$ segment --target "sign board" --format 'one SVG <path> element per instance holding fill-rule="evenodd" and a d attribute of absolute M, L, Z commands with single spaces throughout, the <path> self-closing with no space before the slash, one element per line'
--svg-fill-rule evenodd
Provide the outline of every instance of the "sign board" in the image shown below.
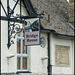
<path fill-rule="evenodd" d="M 28 45 L 28 46 L 31 45 L 39 45 L 40 43 L 40 25 L 39 18 L 35 18 L 37 19 L 31 19 L 25 20 L 27 23 L 27 25 L 25 25 L 25 30 L 24 31 L 25 35 L 24 36 L 24 40 L 25 46 Z"/>

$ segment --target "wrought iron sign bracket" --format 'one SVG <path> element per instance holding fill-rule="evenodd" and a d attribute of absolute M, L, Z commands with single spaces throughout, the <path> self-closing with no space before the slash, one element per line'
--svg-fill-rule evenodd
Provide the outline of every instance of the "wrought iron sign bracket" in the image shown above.
<path fill-rule="evenodd" d="M 27 16 L 22 16 L 21 13 L 21 0 L 17 0 L 12 10 L 9 5 L 9 0 L 7 0 L 7 13 L 6 11 L 1 1 L 0 0 L 0 5 L 1 5 L 6 16 L 0 16 L 1 18 L 0 17 L 1 20 L 5 20 L 8 21 L 8 45 L 7 43 L 8 50 L 13 43 L 14 45 L 14 40 L 13 42 L 12 38 L 15 38 L 16 35 L 22 31 L 23 31 L 23 29 L 22 27 L 21 29 L 19 24 L 16 24 L 16 22 L 19 23 L 23 24 L 23 25 L 27 23 L 25 20 L 25 19 L 38 18 L 43 18 L 43 14 L 44 16 L 43 12 L 42 14 L 33 15 Z M 20 1 L 20 14 L 18 14 L 15 16 L 13 16 L 14 12 L 15 9 L 19 1 Z"/>

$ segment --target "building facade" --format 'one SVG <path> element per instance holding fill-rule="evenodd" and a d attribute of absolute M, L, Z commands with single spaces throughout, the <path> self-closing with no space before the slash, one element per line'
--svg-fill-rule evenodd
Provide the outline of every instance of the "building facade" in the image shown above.
<path fill-rule="evenodd" d="M 47 21 L 47 17 L 49 13 L 49 10 L 46 15 L 47 8 L 43 11 L 45 12 L 44 16 L 45 16 L 43 20 L 41 18 L 40 35 L 40 45 L 26 46 L 24 46 L 24 33 L 23 29 L 19 34 L 17 34 L 15 38 L 12 38 L 10 39 L 14 41 L 10 43 L 12 44 L 8 49 L 8 21 L 2 19 L 1 22 L 1 75 L 40 75 L 63 74 L 74 74 L 74 34 L 73 29 L 66 23 L 68 22 L 59 18 L 61 16 L 60 14 L 54 15 L 56 12 L 57 11 L 51 11 L 52 16 L 50 17 L 50 21 L 52 22 Z M 40 1 L 35 0 L 31 1 L 33 0 L 21 0 L 21 8 L 20 5 L 20 1 L 18 0 L 9 0 L 10 7 L 11 8 L 10 11 L 12 10 L 17 1 L 18 1 L 17 5 L 14 11 L 14 14 L 12 14 L 11 19 L 14 16 L 18 17 L 20 14 L 24 16 L 29 16 L 34 14 L 34 8 L 37 7 L 36 9 L 40 11 L 39 12 L 43 10 L 44 9 L 43 7 L 44 5 L 41 6 L 37 5 L 41 3 L 45 3 Z M 7 13 L 7 2 L 8 0 L 1 0 L 2 4 L 3 4 L 6 11 Z M 6 16 L 6 15 L 1 5 L 1 16 Z M 22 28 L 23 25 L 24 24 L 15 22 L 16 25 L 18 25 Z M 10 21 L 10 25 L 13 24 L 14 24 L 14 22 Z M 51 5 L 52 7 L 53 10 L 53 5 Z M 45 9 L 47 6 L 45 5 Z M 40 9 L 41 7 L 42 9 L 42 10 Z M 64 18 L 63 15 L 62 18 Z M 14 43 L 14 44 L 11 43 L 15 42 Z M 57 18 L 58 20 L 55 19 Z M 54 25 L 57 24 L 56 26 Z M 35 1 L 35 5 L 34 3 Z M 54 12 L 54 14 L 52 13 Z M 46 25 L 47 23 L 47 27 Z M 48 4 L 48 1 L 47 2 Z M 15 17 L 14 18 L 15 20 Z M 49 18 L 48 19 L 49 21 Z M 31 19 L 30 20 L 31 22 Z"/>

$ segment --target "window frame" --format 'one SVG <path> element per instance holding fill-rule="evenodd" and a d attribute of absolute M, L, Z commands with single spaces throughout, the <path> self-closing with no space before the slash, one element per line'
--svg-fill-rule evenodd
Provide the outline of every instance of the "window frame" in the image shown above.
<path fill-rule="evenodd" d="M 20 36 L 21 37 L 17 37 L 17 41 L 19 38 L 20 42 L 20 46 L 21 44 L 20 49 L 21 51 L 20 55 L 18 52 L 17 54 L 17 58 L 20 57 L 20 68 L 22 69 L 17 69 L 17 72 L 29 72 L 29 51 L 27 46 L 27 54 L 23 54 L 23 50 L 22 46 L 23 48 L 23 43 L 24 37 Z M 27 58 L 27 69 L 25 70 L 23 70 L 22 65 L 23 65 L 22 61 L 23 63 L 23 57 Z"/>

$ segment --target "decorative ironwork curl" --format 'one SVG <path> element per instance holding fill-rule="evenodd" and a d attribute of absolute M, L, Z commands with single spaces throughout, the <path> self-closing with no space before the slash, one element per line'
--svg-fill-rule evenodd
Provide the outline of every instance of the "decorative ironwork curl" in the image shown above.
<path fill-rule="evenodd" d="M 10 36 L 10 40 L 11 44 L 14 44 L 14 41 L 12 40 L 11 39 L 16 37 L 16 35 L 22 31 L 23 31 L 23 28 L 21 28 L 20 24 L 15 24 L 15 22 L 11 24 L 10 22 L 9 32 L 10 30 L 10 35 L 8 36 Z"/>

